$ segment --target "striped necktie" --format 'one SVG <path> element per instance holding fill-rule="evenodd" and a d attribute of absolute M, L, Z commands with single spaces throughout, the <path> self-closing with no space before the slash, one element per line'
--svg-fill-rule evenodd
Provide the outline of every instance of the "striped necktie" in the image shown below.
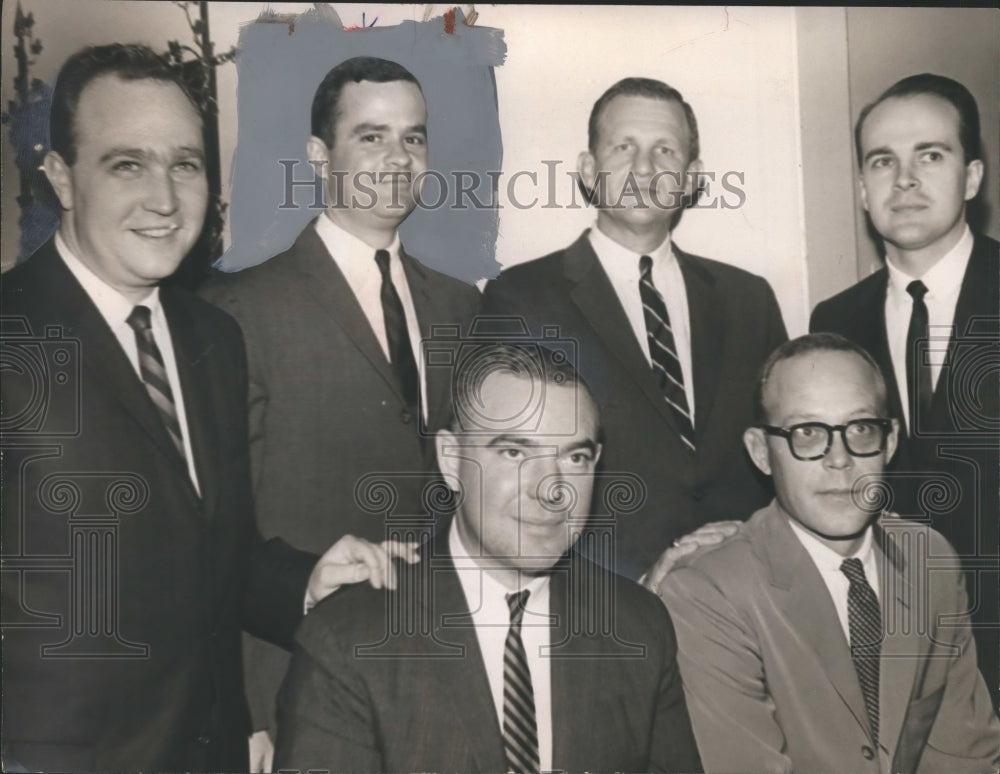
<path fill-rule="evenodd" d="M 510 625 L 504 649 L 503 738 L 508 772 L 539 772 L 540 763 L 533 691 L 530 672 L 524 647 L 521 637 L 521 626 L 524 610 L 530 591 L 526 590 L 505 596 L 510 610 Z"/>
<path fill-rule="evenodd" d="M 665 399 L 671 409 L 678 427 L 681 439 L 691 452 L 695 452 L 695 435 L 687 400 L 682 372 L 666 307 L 652 280 L 652 259 L 645 255 L 640 258 L 640 295 L 643 307 L 653 371 L 658 378 Z"/>
<path fill-rule="evenodd" d="M 165 368 L 163 359 L 155 340 L 151 326 L 151 311 L 148 307 L 140 305 L 133 309 L 126 321 L 135 333 L 138 352 L 141 377 L 171 439 L 182 458 L 186 460 L 182 433 L 172 392 Z"/>
<path fill-rule="evenodd" d="M 879 691 L 880 657 L 883 634 L 880 605 L 874 591 L 867 581 L 861 561 L 856 558 L 848 558 L 842 563 L 841 570 L 849 580 L 848 601 L 848 612 L 851 654 L 862 690 L 871 729 L 873 742 L 877 747 L 879 735 Z"/>

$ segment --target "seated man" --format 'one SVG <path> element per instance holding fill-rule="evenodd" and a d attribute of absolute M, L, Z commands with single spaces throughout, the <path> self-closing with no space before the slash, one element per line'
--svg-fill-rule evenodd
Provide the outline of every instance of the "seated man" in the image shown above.
<path fill-rule="evenodd" d="M 744 442 L 755 464 L 775 481 L 776 500 L 755 514 L 732 539 L 681 558 L 658 589 L 677 625 L 680 665 L 696 737 L 707 771 L 829 771 L 886 772 L 995 770 L 1000 760 L 1000 722 L 991 710 L 985 684 L 977 669 L 960 566 L 950 545 L 933 529 L 878 512 L 883 469 L 897 447 L 898 420 L 887 418 L 886 385 L 876 364 L 862 348 L 835 334 L 815 334 L 781 345 L 764 364 L 756 398 L 759 424 L 745 431 Z"/>
<path fill-rule="evenodd" d="M 278 729 L 275 763 L 279 769 L 351 771 L 461 771 L 630 770 L 699 771 L 701 766 L 685 705 L 670 619 L 652 594 L 570 552 L 587 520 L 599 454 L 599 415 L 593 397 L 572 368 L 540 349 L 491 343 L 459 361 L 452 427 L 437 434 L 437 457 L 443 476 L 455 493 L 455 517 L 424 547 L 420 563 L 401 567 L 397 592 L 349 589 L 315 608 L 297 633 L 297 647 L 278 699 Z"/>

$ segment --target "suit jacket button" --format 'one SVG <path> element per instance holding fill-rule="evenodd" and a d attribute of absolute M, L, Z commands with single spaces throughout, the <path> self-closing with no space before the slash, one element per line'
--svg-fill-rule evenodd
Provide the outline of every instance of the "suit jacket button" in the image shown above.
<path fill-rule="evenodd" d="M 869 745 L 864 745 L 861 749 L 862 754 L 865 759 L 870 761 L 874 759 L 875 755 L 874 751 Z"/>
<path fill-rule="evenodd" d="M 695 501 L 699 501 L 703 499 L 706 495 L 706 490 L 702 487 L 696 487 L 692 492 L 692 496 Z"/>
<path fill-rule="evenodd" d="M 201 734 L 197 739 L 197 743 L 201 745 L 207 745 L 211 742 L 211 738 L 205 734 Z"/>
<path fill-rule="evenodd" d="M 412 416 L 409 411 L 403 410 L 400 416 L 401 420 L 404 424 L 408 424 L 412 422 Z"/>

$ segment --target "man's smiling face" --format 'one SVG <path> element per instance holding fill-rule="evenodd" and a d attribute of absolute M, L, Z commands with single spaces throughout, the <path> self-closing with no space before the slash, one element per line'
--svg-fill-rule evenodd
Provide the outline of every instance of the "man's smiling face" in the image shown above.
<path fill-rule="evenodd" d="M 95 274 L 132 301 L 141 301 L 159 281 L 173 274 L 198 237 L 205 217 L 208 195 L 201 118 L 185 94 L 174 84 L 152 79 L 126 81 L 115 75 L 103 75 L 93 80 L 81 92 L 74 122 L 76 160 L 70 167 L 54 152 L 46 160 L 46 171 L 64 210 L 60 232 L 71 250 Z"/>

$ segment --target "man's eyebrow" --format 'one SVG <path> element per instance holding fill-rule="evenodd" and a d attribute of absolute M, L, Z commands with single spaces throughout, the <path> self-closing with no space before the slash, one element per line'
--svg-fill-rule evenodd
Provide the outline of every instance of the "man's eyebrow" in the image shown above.
<path fill-rule="evenodd" d="M 592 454 L 596 454 L 597 448 L 597 444 L 592 440 L 588 439 L 569 446 L 566 451 L 569 452 L 573 452 L 581 450 L 587 450 Z"/>
<path fill-rule="evenodd" d="M 507 434 L 501 434 L 493 438 L 488 442 L 487 447 L 492 448 L 499 446 L 506 446 L 511 445 L 536 447 L 542 445 L 552 445 L 550 444 L 540 444 L 532 438 Z"/>
<path fill-rule="evenodd" d="M 114 158 L 121 157 L 126 157 L 141 160 L 146 160 L 155 157 L 159 155 L 143 148 L 129 147 L 113 147 L 104 153 L 99 159 L 99 163 L 105 163 Z M 204 155 L 203 149 L 193 146 L 182 146 L 174 150 L 180 155 L 193 156 L 203 159 Z"/>
<path fill-rule="evenodd" d="M 487 448 L 492 448 L 500 446 L 516 446 L 538 448 L 546 447 L 556 449 L 559 444 L 550 439 L 540 443 L 538 439 L 508 434 L 503 434 L 495 437 L 487 444 Z M 573 444 L 565 449 L 566 452 L 574 452 L 583 449 L 595 454 L 598 446 L 593 440 L 588 439 Z"/>
<path fill-rule="evenodd" d="M 355 135 L 365 134 L 371 132 L 388 132 L 392 128 L 387 124 L 375 124 L 366 122 L 357 125 L 352 128 L 351 133 Z M 423 124 L 418 124 L 407 128 L 403 133 L 406 134 L 417 132 L 426 135 L 426 126 Z"/>
<path fill-rule="evenodd" d="M 953 152 L 953 147 L 949 143 L 942 141 L 927 141 L 916 144 L 915 149 L 918 151 L 933 149 L 940 149 L 949 152 Z"/>
<path fill-rule="evenodd" d="M 871 149 L 864 156 L 864 160 L 865 162 L 869 161 L 872 157 L 884 155 L 892 155 L 891 149 L 883 146 Z"/>

